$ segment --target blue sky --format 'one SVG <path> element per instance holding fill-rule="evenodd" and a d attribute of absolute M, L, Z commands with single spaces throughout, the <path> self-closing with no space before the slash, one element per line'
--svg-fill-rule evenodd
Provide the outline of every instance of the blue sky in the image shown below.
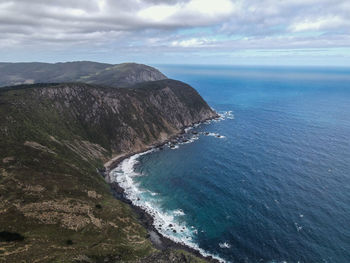
<path fill-rule="evenodd" d="M 49 0 L 0 0 L 0 55 L 2 61 L 41 61 L 50 62 L 84 60 L 90 60 L 113 63 L 127 62 L 131 61 L 152 64 L 223 64 L 246 65 L 295 65 L 350 66 L 350 0 L 117 0 Z"/>

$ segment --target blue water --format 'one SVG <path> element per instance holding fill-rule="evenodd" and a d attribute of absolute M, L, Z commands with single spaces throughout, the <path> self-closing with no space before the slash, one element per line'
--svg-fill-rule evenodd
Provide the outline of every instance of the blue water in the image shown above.
<path fill-rule="evenodd" d="M 140 188 L 158 194 L 152 197 L 164 213 L 181 209 L 185 214 L 174 217 L 178 222 L 196 230 L 192 241 L 205 251 L 231 262 L 350 262 L 350 69 L 250 67 L 163 66 L 157 67 L 168 76 L 191 84 L 216 111 L 232 111 L 234 118 L 199 126 L 196 131 L 218 133 L 226 138 L 201 135 L 193 143 L 182 145 L 177 149 L 168 149 L 141 156 L 136 169 L 142 175 L 134 179 Z"/>

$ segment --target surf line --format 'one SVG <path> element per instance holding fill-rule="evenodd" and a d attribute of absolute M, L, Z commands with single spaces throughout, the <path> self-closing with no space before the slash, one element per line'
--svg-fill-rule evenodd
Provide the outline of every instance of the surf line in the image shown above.
<path fill-rule="evenodd" d="M 120 161 L 115 168 L 110 171 L 108 181 L 111 183 L 115 183 L 123 189 L 123 194 L 128 201 L 133 205 L 142 209 L 143 212 L 151 216 L 153 220 L 152 224 L 155 230 L 162 236 L 174 242 L 199 252 L 201 256 L 213 258 L 220 262 L 226 262 L 225 260 L 200 248 L 194 241 L 198 231 L 194 226 L 189 226 L 182 220 L 178 220 L 185 214 L 182 209 L 163 211 L 159 204 L 159 198 L 158 194 L 141 188 L 139 184 L 134 180 L 135 178 L 143 175 L 136 171 L 135 167 L 139 162 L 140 157 L 162 149 L 163 145 L 128 157 Z M 202 124 L 208 124 L 228 119 L 235 119 L 231 111 L 219 113 L 219 118 L 211 120 L 208 120 L 202 123 L 194 125 L 185 129 L 185 135 L 193 135 L 185 140 L 180 136 L 174 144 L 170 142 L 167 144 L 170 149 L 177 149 L 181 145 L 194 142 L 199 138 L 199 134 L 203 134 L 209 136 L 213 136 L 219 138 L 226 138 L 215 133 L 201 132 L 189 132 L 196 128 Z"/>

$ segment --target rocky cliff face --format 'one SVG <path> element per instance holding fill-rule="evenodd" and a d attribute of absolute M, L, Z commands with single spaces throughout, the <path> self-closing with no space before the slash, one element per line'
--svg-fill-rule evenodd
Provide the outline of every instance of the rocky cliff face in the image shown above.
<path fill-rule="evenodd" d="M 140 82 L 161 80 L 167 78 L 161 72 L 154 68 L 146 65 L 133 63 L 125 63 L 116 65 L 94 62 L 82 61 L 80 62 L 72 62 L 49 64 L 51 63 L 0 63 L 0 86 L 7 86 L 23 84 L 44 83 L 73 82 L 81 82 L 95 84 L 106 85 L 112 87 L 126 87 Z"/>
<path fill-rule="evenodd" d="M 127 89 L 101 88 L 84 84 L 64 84 L 57 86 L 33 89 L 33 96 L 37 98 L 37 106 L 43 98 L 52 102 L 53 108 L 60 114 L 65 115 L 65 121 L 69 120 L 85 135 L 84 139 L 99 144 L 114 154 L 139 151 L 155 143 L 159 143 L 180 132 L 182 128 L 201 121 L 215 117 L 216 113 L 211 109 L 195 90 L 186 84 L 175 80 L 164 80 L 162 81 L 150 82 L 141 84 Z"/>
<path fill-rule="evenodd" d="M 96 170 L 102 168 L 104 163 L 113 157 L 145 149 L 153 144 L 161 142 L 181 131 L 183 127 L 217 116 L 214 112 L 194 89 L 183 83 L 171 79 L 139 84 L 130 88 L 109 88 L 77 83 L 29 85 L 0 89 L 0 255 L 7 262 L 33 261 L 40 258 L 44 262 L 97 262 L 136 261 L 162 254 L 161 258 L 167 258 L 170 254 L 180 262 L 185 258 L 187 262 L 201 262 L 198 258 L 182 251 L 173 251 L 169 254 L 158 251 L 152 245 L 147 236 L 147 232 L 137 221 L 134 214 L 127 205 L 113 198 L 106 183 Z"/>

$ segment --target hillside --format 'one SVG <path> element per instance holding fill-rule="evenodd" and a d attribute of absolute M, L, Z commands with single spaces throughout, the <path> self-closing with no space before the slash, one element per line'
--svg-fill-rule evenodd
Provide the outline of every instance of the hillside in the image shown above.
<path fill-rule="evenodd" d="M 104 85 L 112 87 L 125 87 L 133 85 L 140 82 L 151 81 L 166 79 L 166 76 L 164 75 L 156 69 L 146 65 L 133 63 L 125 63 L 116 65 L 94 62 L 82 61 L 80 62 L 72 62 L 49 64 L 51 63 L 0 63 L 0 86 L 8 86 L 24 84 L 45 83 L 79 82 Z"/>
<path fill-rule="evenodd" d="M 203 261 L 185 251 L 177 250 L 158 251 L 149 240 L 147 231 L 139 223 L 136 215 L 128 205 L 113 198 L 109 186 L 98 172 L 106 161 L 119 156 L 146 149 L 153 144 L 161 142 L 180 132 L 183 127 L 217 116 L 193 88 L 181 82 L 172 80 L 142 83 L 128 89 L 118 88 L 110 88 L 80 83 L 23 85 L 0 90 L 0 262 L 53 262 L 117 262 L 121 261 L 144 262 L 198 262 Z"/>

